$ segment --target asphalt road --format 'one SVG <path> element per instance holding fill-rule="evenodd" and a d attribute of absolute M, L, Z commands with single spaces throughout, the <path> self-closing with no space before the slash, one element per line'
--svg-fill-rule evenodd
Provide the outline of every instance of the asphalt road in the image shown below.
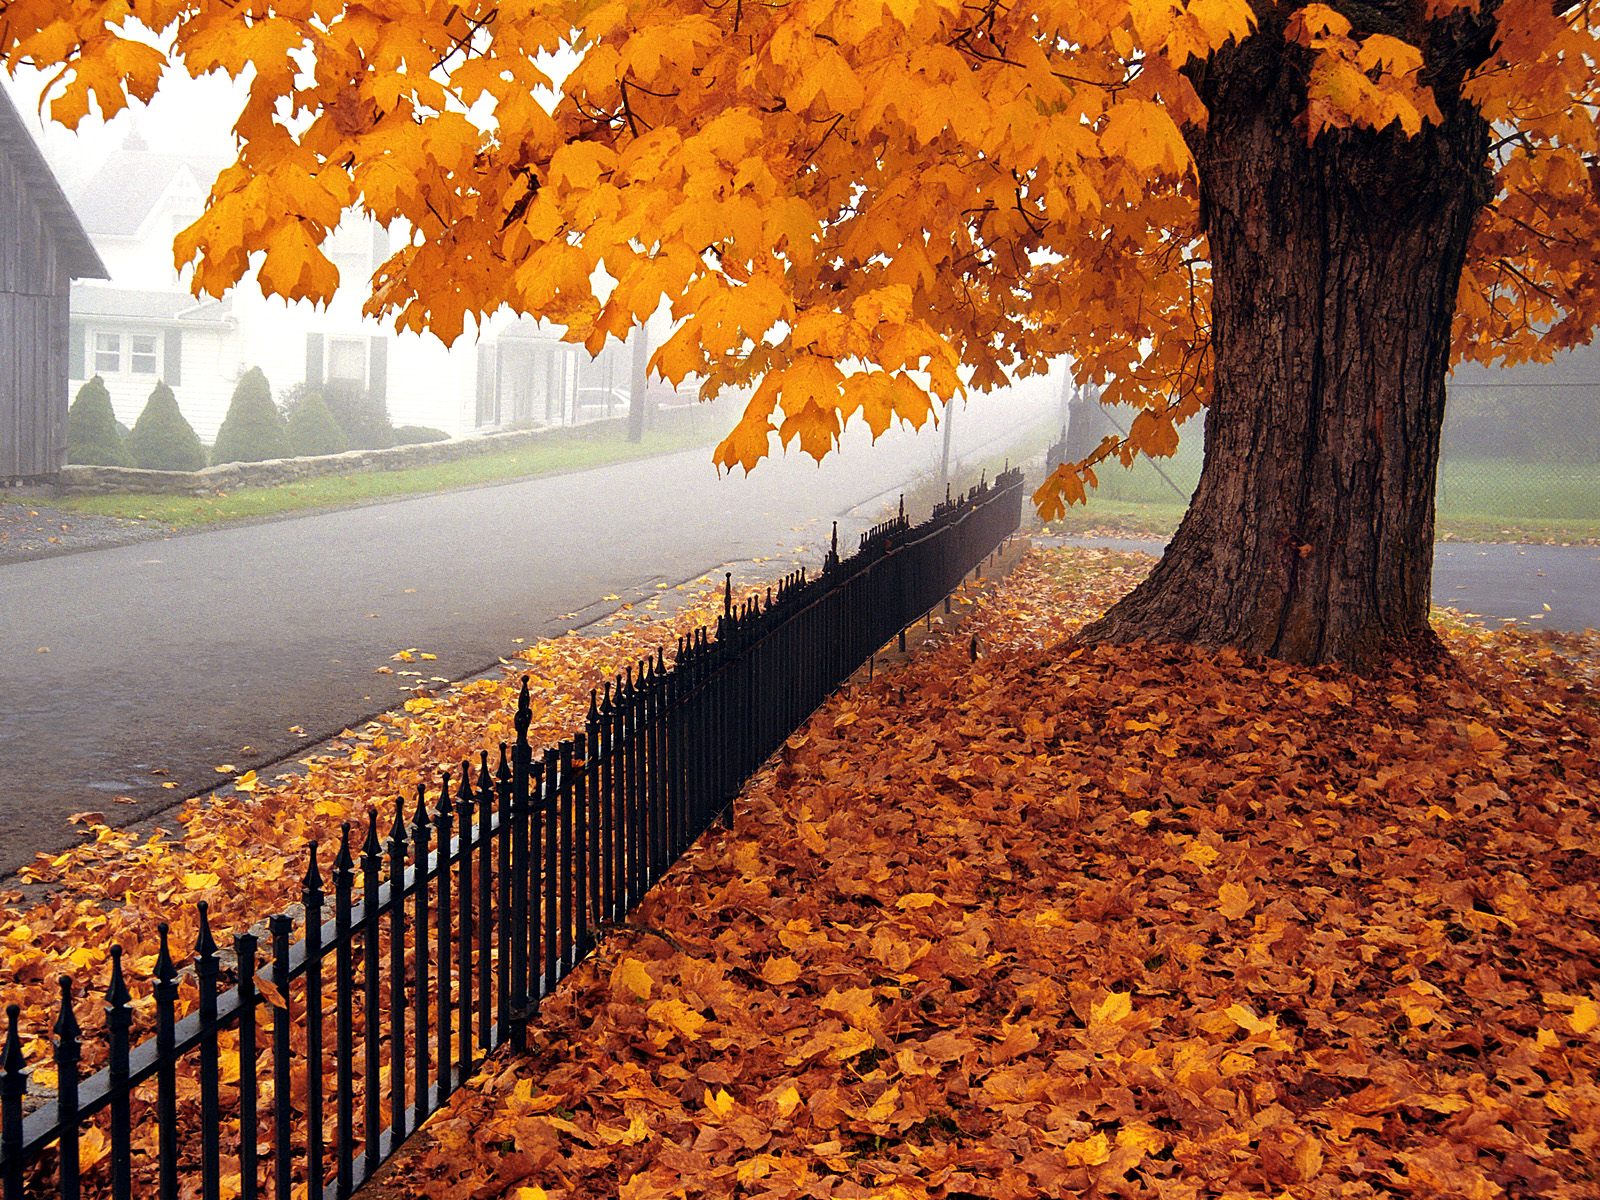
<path fill-rule="evenodd" d="M 1521 544 L 1439 543 L 1435 549 L 1433 592 L 1435 604 L 1452 607 L 1490 622 L 1514 620 L 1541 628 L 1570 631 L 1600 627 L 1600 547 Z M 1140 551 L 1159 556 L 1164 546 L 1158 539 L 1061 537 L 1055 542 Z"/>
<path fill-rule="evenodd" d="M 858 439 L 820 466 L 796 454 L 764 464 L 750 476 L 717 477 L 706 449 L 561 476 L 443 494 L 0 566 L 0 875 L 78 838 L 67 816 L 92 809 L 121 825 L 136 822 L 218 782 L 217 764 L 258 767 L 396 705 L 403 696 L 394 677 L 374 673 L 398 648 L 415 647 L 437 655 L 430 672 L 450 679 L 474 674 L 515 649 L 512 638 L 554 635 L 617 606 L 605 596 L 634 597 L 730 563 L 781 552 L 818 565 L 834 517 L 847 538 L 883 516 L 897 488 L 935 461 L 938 434 L 890 434 L 873 448 Z M 957 456 L 1027 431 L 1037 413 L 990 404 L 981 420 L 957 421 Z"/>

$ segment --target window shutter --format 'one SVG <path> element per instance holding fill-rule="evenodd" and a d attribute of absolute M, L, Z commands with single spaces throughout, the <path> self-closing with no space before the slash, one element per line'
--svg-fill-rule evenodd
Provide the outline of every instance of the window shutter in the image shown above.
<path fill-rule="evenodd" d="M 375 223 L 372 230 L 371 249 L 371 259 L 370 270 L 375 271 L 388 258 L 390 241 L 388 230 L 384 227 Z"/>
<path fill-rule="evenodd" d="M 79 379 L 87 379 L 91 376 L 88 367 L 86 329 L 81 321 L 71 321 L 69 327 L 69 366 L 70 378 Z"/>
<path fill-rule="evenodd" d="M 320 388 L 324 381 L 324 336 L 317 333 L 307 334 L 305 382 L 309 388 Z"/>
<path fill-rule="evenodd" d="M 372 398 L 387 401 L 387 338 L 383 336 L 370 337 L 368 373 L 368 392 Z"/>
<path fill-rule="evenodd" d="M 165 341 L 163 357 L 163 378 L 168 385 L 175 387 L 181 384 L 182 344 L 182 331 L 178 329 L 166 329 L 165 334 Z"/>

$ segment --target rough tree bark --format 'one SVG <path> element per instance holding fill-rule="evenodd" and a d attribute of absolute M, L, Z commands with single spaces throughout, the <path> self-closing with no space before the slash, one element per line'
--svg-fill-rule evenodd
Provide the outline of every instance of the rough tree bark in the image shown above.
<path fill-rule="evenodd" d="M 1433 81 L 1446 122 L 1407 140 L 1398 130 L 1325 133 L 1309 146 L 1305 137 L 1306 55 L 1266 30 L 1220 53 L 1194 77 L 1211 115 L 1206 129 L 1190 131 L 1213 270 L 1212 337 L 1215 377 L 1202 475 L 1190 508 L 1161 561 L 1145 582 L 1084 633 L 1089 640 L 1149 639 L 1231 647 L 1301 663 L 1338 663 L 1364 671 L 1434 647 L 1428 620 L 1434 526 L 1434 490 L 1456 293 L 1474 220 L 1488 199 L 1487 125 L 1444 79 Z"/>

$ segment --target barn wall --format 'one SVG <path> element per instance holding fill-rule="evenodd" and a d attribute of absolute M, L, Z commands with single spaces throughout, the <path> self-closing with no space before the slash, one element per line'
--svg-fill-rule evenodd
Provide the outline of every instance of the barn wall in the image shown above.
<path fill-rule="evenodd" d="M 59 382 L 66 370 L 69 283 L 58 261 L 54 237 L 38 207 L 29 198 L 14 162 L 0 156 L 0 478 L 51 475 L 65 463 L 65 410 Z"/>

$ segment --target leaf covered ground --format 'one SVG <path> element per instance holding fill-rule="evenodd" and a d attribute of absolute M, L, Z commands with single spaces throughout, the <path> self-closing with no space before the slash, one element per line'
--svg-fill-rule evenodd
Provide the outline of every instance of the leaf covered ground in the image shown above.
<path fill-rule="evenodd" d="M 387 1194 L 443 1198 L 920 1197 L 1592 1197 L 1600 1193 L 1600 711 L 1594 701 L 1596 640 L 1485 632 L 1445 621 L 1454 668 L 1369 679 L 1166 648 L 1074 648 L 1061 640 L 1143 573 L 1139 557 L 1065 550 L 1033 553 L 957 639 L 832 700 L 743 795 L 734 832 L 708 835 L 544 1007 L 525 1057 L 500 1056 L 438 1116 L 383 1183 Z M 983 657 L 970 663 L 968 630 L 977 631 Z"/>

